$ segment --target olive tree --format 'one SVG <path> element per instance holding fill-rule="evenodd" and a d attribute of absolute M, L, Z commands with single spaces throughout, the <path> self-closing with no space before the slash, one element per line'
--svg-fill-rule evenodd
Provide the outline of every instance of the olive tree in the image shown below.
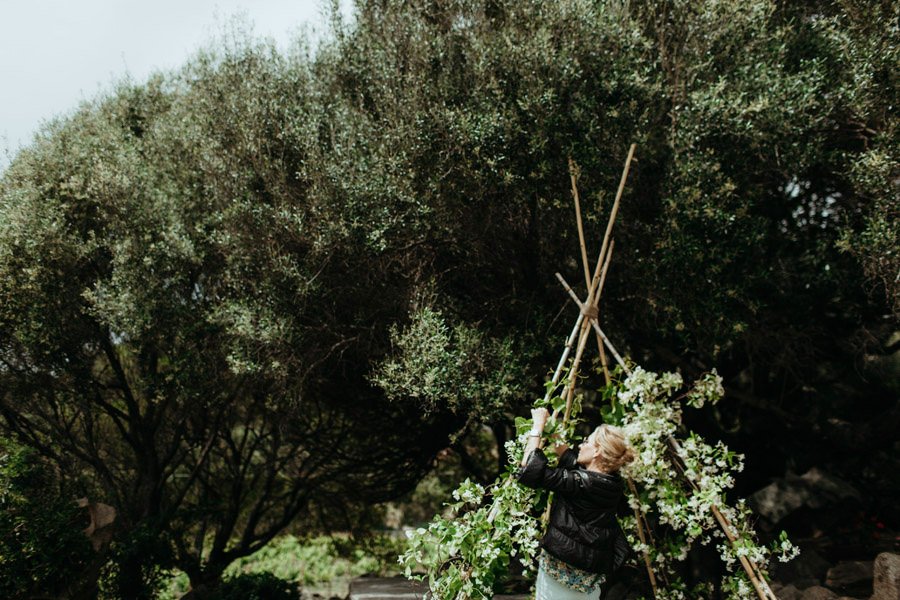
<path fill-rule="evenodd" d="M 3 425 L 21 441 L 53 459 L 69 476 L 86 475 L 88 495 L 117 507 L 122 526 L 111 584 L 119 597 L 142 598 L 160 568 L 177 566 L 189 574 L 194 595 L 202 596 L 218 584 L 223 569 L 236 558 L 254 552 L 297 519 L 311 528 L 332 521 L 351 505 L 391 498 L 413 486 L 460 418 L 440 411 L 425 418 L 412 408 L 388 404 L 360 369 L 370 348 L 387 345 L 387 324 L 405 314 L 407 307 L 397 301 L 390 257 L 380 270 L 336 223 L 329 223 L 299 172 L 320 130 L 307 61 L 287 62 L 262 45 L 242 42 L 217 53 L 200 55 L 180 73 L 157 77 L 140 86 L 126 82 L 109 95 L 50 125 L 5 173 L 0 192 L 0 370 Z"/>
<path fill-rule="evenodd" d="M 552 274 L 561 269 L 574 283 L 579 272 L 567 169 L 569 157 L 577 165 L 589 240 L 599 238 L 629 143 L 639 147 L 617 227 L 617 245 L 602 305 L 608 334 L 643 364 L 681 369 L 688 377 L 717 364 L 733 401 L 700 416 L 722 435 L 751 436 L 764 426 L 780 450 L 766 468 L 781 469 L 789 454 L 804 462 L 849 449 L 876 450 L 891 441 L 900 410 L 888 385 L 853 368 L 867 355 L 891 352 L 887 342 L 896 324 L 897 16 L 890 3 L 624 2 L 473 0 L 420 1 L 360 0 L 350 23 L 333 16 L 331 30 L 315 53 L 299 41 L 286 55 L 253 41 L 219 42 L 178 71 L 124 84 L 50 125 L 16 157 L 0 183 L 0 400 L 5 430 L 54 459 L 66 473 L 90 474 L 94 494 L 121 508 L 127 533 L 164 542 L 161 547 L 119 555 L 124 589 L 146 565 L 176 565 L 189 573 L 198 596 L 215 584 L 226 563 L 259 547 L 297 517 L 327 520 L 351 503 L 384 499 L 407 490 L 439 451 L 481 420 L 503 441 L 520 397 L 536 394 L 565 334 L 565 300 Z"/>

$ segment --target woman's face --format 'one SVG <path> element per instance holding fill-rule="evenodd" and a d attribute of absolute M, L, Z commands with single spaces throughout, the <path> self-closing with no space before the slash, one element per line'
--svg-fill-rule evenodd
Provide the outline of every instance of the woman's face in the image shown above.
<path fill-rule="evenodd" d="M 584 466 L 588 466 L 599 454 L 599 448 L 595 444 L 595 433 L 593 433 L 584 440 L 583 440 L 579 447 L 577 462 Z"/>

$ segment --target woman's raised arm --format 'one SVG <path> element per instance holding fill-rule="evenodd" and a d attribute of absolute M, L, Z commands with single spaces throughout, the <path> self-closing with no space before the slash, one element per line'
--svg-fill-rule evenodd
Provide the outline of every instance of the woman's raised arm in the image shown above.
<path fill-rule="evenodd" d="M 526 466 L 531 453 L 538 447 L 547 420 L 550 414 L 546 408 L 531 409 L 532 419 L 532 427 L 528 434 L 528 438 L 523 455 L 521 466 Z"/>

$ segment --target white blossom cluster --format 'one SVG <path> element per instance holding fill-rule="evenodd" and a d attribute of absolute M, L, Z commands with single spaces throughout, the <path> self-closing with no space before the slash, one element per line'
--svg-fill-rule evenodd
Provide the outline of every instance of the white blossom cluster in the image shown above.
<path fill-rule="evenodd" d="M 798 547 L 791 543 L 787 536 L 786 532 L 782 531 L 779 540 L 772 546 L 773 554 L 777 554 L 778 560 L 781 562 L 788 562 L 799 556 L 800 550 Z"/>
<path fill-rule="evenodd" d="M 746 577 L 743 573 L 737 573 L 723 578 L 722 586 L 722 590 L 728 600 L 755 600 L 757 595 L 753 587 Z"/>
<path fill-rule="evenodd" d="M 660 589 L 656 597 L 659 600 L 688 600 L 689 597 L 684 590 L 670 587 L 668 588 Z"/>
<path fill-rule="evenodd" d="M 429 580 L 429 586 L 435 598 L 493 598 L 493 583 L 505 575 L 511 560 L 518 559 L 526 569 L 531 568 L 539 548 L 540 524 L 531 511 L 536 495 L 534 491 L 511 481 L 512 470 L 505 477 L 490 487 L 494 502 L 466 512 L 465 507 L 482 503 L 486 491 L 482 486 L 467 479 L 451 494 L 457 502 L 449 505 L 456 517 L 448 520 L 438 515 L 427 528 L 420 528 L 410 536 L 408 549 L 399 559 L 407 578 L 415 578 L 414 571 L 424 567 Z M 488 515 L 493 515 L 493 520 L 489 520 Z"/>
<path fill-rule="evenodd" d="M 751 559 L 764 571 L 772 557 L 790 561 L 798 552 L 784 534 L 770 549 L 756 543 L 749 510 L 743 500 L 732 507 L 725 503 L 725 495 L 734 486 L 734 474 L 743 470 L 743 458 L 718 441 L 712 445 L 693 433 L 682 434 L 682 402 L 696 409 L 723 397 L 722 379 L 714 370 L 700 378 L 687 393 L 675 395 L 685 384 L 678 373 L 655 373 L 636 367 L 628 377 L 616 386 L 612 414 L 636 453 L 636 459 L 622 472 L 638 487 L 638 495 L 628 494 L 628 502 L 649 520 L 664 527 L 662 536 L 658 530 L 651 544 L 639 542 L 636 517 L 620 519 L 627 538 L 638 554 L 648 553 L 655 572 L 666 574 L 657 598 L 675 600 L 709 598 L 712 588 L 708 581 L 690 590 L 674 573 L 674 563 L 684 560 L 693 544 L 714 542 L 730 573 L 722 582 L 722 588 L 730 599 L 751 598 L 754 591 L 739 563 L 740 557 Z M 541 527 L 534 515 L 539 494 L 514 482 L 515 466 L 521 462 L 530 421 L 516 419 L 517 437 L 504 444 L 510 463 L 506 474 L 487 489 L 467 479 L 453 493 L 452 518 L 436 517 L 428 528 L 421 528 L 411 535 L 409 549 L 399 558 L 408 578 L 424 569 L 435 599 L 492 598 L 494 584 L 505 575 L 511 560 L 519 560 L 527 569 L 532 567 L 538 550 Z M 570 440 L 577 421 L 573 418 L 564 426 L 551 422 L 547 428 Z M 730 542 L 718 526 L 714 508 L 730 523 Z M 573 417 L 580 411 L 580 401 L 575 401 Z M 487 495 L 492 501 L 482 506 Z"/>
<path fill-rule="evenodd" d="M 659 375 L 637 366 L 625 380 L 618 393 L 618 400 L 626 405 L 641 401 L 654 400 L 661 397 L 669 397 L 673 392 L 681 387 L 683 383 L 681 375 L 677 373 L 666 373 Z"/>
<path fill-rule="evenodd" d="M 505 442 L 504 447 L 505 452 L 508 458 L 508 462 L 511 464 L 518 464 L 521 462 L 524 449 L 524 445 L 516 439 L 510 439 Z"/>
<path fill-rule="evenodd" d="M 749 583 L 738 561 L 743 555 L 764 569 L 774 555 L 793 558 L 798 550 L 785 537 L 772 549 L 757 545 L 748 508 L 741 500 L 734 508 L 725 504 L 726 493 L 734 487 L 734 475 L 743 469 L 743 456 L 731 451 L 721 442 L 710 444 L 698 435 L 676 436 L 683 429 L 681 400 L 689 406 L 699 408 L 708 403 L 715 404 L 723 395 L 722 378 L 714 371 L 701 377 L 686 394 L 674 396 L 684 383 L 677 373 L 656 374 L 637 367 L 620 385 L 616 398 L 624 407 L 620 424 L 637 457 L 623 472 L 640 488 L 637 496 L 629 494 L 629 504 L 655 522 L 671 529 L 669 534 L 652 545 L 639 542 L 636 518 L 625 519 L 622 523 L 635 550 L 648 553 L 655 570 L 665 572 L 669 583 L 660 593 L 660 598 L 704 598 L 703 592 L 688 589 L 679 582 L 672 568 L 675 562 L 684 560 L 694 543 L 707 544 L 716 539 L 721 558 L 732 573 L 726 584 L 731 598 L 742 598 Z M 734 544 L 727 540 L 714 515 L 715 508 L 729 521 Z M 675 441 L 677 437 L 684 437 L 682 442 Z"/>
<path fill-rule="evenodd" d="M 471 481 L 467 478 L 457 489 L 452 492 L 452 495 L 455 500 L 468 504 L 480 504 L 485 492 L 484 488 L 480 484 Z"/>
<path fill-rule="evenodd" d="M 686 402 L 689 406 L 696 408 L 700 408 L 707 402 L 714 404 L 723 397 L 725 392 L 722 377 L 718 375 L 717 370 L 713 369 L 694 383 L 694 387 L 687 393 Z"/>

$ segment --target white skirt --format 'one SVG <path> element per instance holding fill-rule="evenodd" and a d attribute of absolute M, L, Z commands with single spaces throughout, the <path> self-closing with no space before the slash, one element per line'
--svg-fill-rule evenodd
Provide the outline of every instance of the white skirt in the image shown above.
<path fill-rule="evenodd" d="M 541 567 L 538 571 L 536 585 L 535 600 L 598 600 L 602 591 L 599 587 L 590 593 L 579 592 L 569 587 L 558 581 Z"/>

